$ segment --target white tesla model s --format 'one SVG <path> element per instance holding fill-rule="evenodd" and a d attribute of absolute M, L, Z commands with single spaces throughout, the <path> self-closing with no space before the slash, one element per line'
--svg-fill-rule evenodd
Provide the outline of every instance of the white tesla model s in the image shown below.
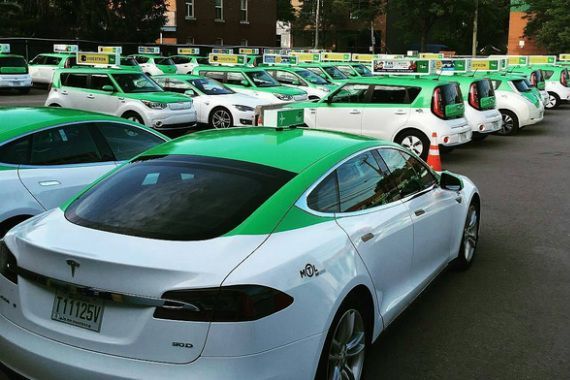
<path fill-rule="evenodd" d="M 12 370 L 29 378 L 58 379 L 360 379 L 366 348 L 444 267 L 453 262 L 464 269 L 471 263 L 478 240 L 480 200 L 476 187 L 467 178 L 449 173 L 435 173 L 414 155 L 394 144 L 360 136 L 314 130 L 257 128 L 205 131 L 155 147 L 106 176 L 61 207 L 26 221 L 10 231 L 0 245 L 0 361 Z"/>

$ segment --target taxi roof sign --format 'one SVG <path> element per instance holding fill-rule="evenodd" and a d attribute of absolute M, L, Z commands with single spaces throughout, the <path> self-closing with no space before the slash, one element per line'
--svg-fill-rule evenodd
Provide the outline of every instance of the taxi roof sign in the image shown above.
<path fill-rule="evenodd" d="M 247 61 L 247 55 L 224 54 L 210 53 L 209 56 L 209 64 L 236 65 L 244 65 Z"/>
<path fill-rule="evenodd" d="M 360 54 L 354 53 L 356 54 L 352 54 L 351 60 L 354 62 L 372 62 L 376 56 L 377 55 L 371 54 Z"/>
<path fill-rule="evenodd" d="M 320 62 L 320 57 L 321 57 L 319 53 L 310 53 L 298 52 L 294 51 L 290 54 L 297 57 L 298 62 Z"/>
<path fill-rule="evenodd" d="M 435 70 L 444 73 L 463 73 L 471 71 L 471 60 L 466 58 L 454 59 L 444 59 L 438 60 L 434 60 L 435 66 Z"/>
<path fill-rule="evenodd" d="M 54 44 L 53 47 L 53 51 L 56 53 L 77 53 L 79 50 L 78 45 L 57 44 Z"/>
<path fill-rule="evenodd" d="M 435 69 L 435 61 L 431 60 L 411 59 L 382 59 L 376 58 L 372 63 L 372 69 L 373 73 L 378 74 L 414 75 L 429 75 L 434 73 Z"/>
<path fill-rule="evenodd" d="M 325 62 L 326 61 L 351 61 L 352 57 L 352 53 L 332 52 L 321 52 L 320 57 L 321 61 Z"/>
<path fill-rule="evenodd" d="M 292 65 L 297 64 L 298 60 L 297 61 L 297 56 L 281 54 L 264 54 L 263 57 L 263 64 L 282 65 Z"/>
<path fill-rule="evenodd" d="M 440 53 L 420 53 L 419 56 L 420 59 L 442 59 L 444 58 L 444 54 Z"/>
<path fill-rule="evenodd" d="M 118 51 L 113 54 L 94 52 L 77 52 L 77 56 L 76 60 L 78 65 L 116 65 L 120 63 L 120 55 Z"/>
<path fill-rule="evenodd" d="M 502 68 L 499 59 L 495 58 L 491 59 L 487 58 L 472 58 L 471 61 L 471 71 L 498 71 Z"/>
<path fill-rule="evenodd" d="M 291 51 L 290 49 L 281 49 L 269 48 L 265 48 L 263 51 L 263 53 L 268 55 L 272 54 L 283 55 L 289 55 Z"/>
<path fill-rule="evenodd" d="M 259 55 L 260 53 L 260 49 L 256 48 L 239 48 L 239 54 L 246 55 Z"/>
<path fill-rule="evenodd" d="M 570 61 L 570 53 L 564 53 L 559 55 L 559 60 L 562 61 Z"/>
<path fill-rule="evenodd" d="M 182 55 L 199 55 L 200 53 L 200 48 L 193 48 L 183 47 L 177 49 L 177 54 Z"/>
<path fill-rule="evenodd" d="M 143 46 L 139 46 L 138 49 L 138 53 L 141 54 L 150 54 L 159 55 L 161 54 L 160 47 L 157 46 L 153 47 Z"/>
<path fill-rule="evenodd" d="M 122 54 L 122 47 L 120 46 L 98 46 L 98 53 L 113 54 Z"/>
<path fill-rule="evenodd" d="M 556 64 L 556 61 L 557 57 L 553 55 L 550 56 L 546 55 L 532 55 L 528 57 L 529 63 L 530 64 Z"/>
<path fill-rule="evenodd" d="M 230 54 L 234 54 L 234 49 L 226 48 L 213 48 L 211 52 L 213 54 L 224 54 L 228 55 Z"/>
<path fill-rule="evenodd" d="M 10 53 L 10 44 L 0 44 L 0 54 L 5 53 Z"/>

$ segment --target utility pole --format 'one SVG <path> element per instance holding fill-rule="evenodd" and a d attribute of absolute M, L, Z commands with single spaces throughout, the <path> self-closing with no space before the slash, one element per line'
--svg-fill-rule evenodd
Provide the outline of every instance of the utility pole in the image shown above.
<path fill-rule="evenodd" d="M 317 0 L 316 10 L 315 27 L 315 43 L 314 48 L 317 49 L 318 49 L 319 43 L 319 39 L 320 19 L 320 6 L 321 0 Z"/>
<path fill-rule="evenodd" d="M 371 20 L 370 23 L 371 41 L 371 42 L 370 52 L 373 54 L 375 53 L 375 42 L 376 44 L 374 29 L 374 20 Z"/>
<path fill-rule="evenodd" d="M 477 39 L 478 31 L 478 22 L 479 4 L 479 0 L 475 0 L 475 10 L 473 22 L 473 26 L 472 47 L 472 57 L 476 57 L 477 53 L 478 37 Z"/>

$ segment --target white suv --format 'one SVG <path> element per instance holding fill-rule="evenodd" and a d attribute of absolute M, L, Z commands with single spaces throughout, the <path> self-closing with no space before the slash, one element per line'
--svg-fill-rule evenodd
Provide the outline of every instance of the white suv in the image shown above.
<path fill-rule="evenodd" d="M 184 95 L 165 91 L 143 73 L 118 69 L 72 69 L 56 71 L 51 90 L 45 104 L 47 106 L 72 108 L 98 112 L 125 118 L 162 131 L 189 128 L 195 126 L 197 121 L 197 115 L 191 99 Z"/>

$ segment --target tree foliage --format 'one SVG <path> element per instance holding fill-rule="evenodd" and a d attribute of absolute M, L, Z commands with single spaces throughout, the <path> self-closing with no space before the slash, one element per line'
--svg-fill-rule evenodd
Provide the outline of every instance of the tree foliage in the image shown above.
<path fill-rule="evenodd" d="M 296 17 L 295 15 L 295 11 L 290 0 L 277 0 L 277 20 L 284 21 L 292 22 L 295 21 Z"/>
<path fill-rule="evenodd" d="M 149 42 L 158 39 L 161 28 L 166 22 L 167 0 L 22 0 L 17 2 L 17 6 L 3 4 L 0 8 L 0 36 L 7 37 L 23 36 L 28 37 L 72 39 L 89 39 L 132 42 Z M 2 12 L 2 8 L 9 9 L 10 13 Z"/>
<path fill-rule="evenodd" d="M 552 53 L 562 53 L 570 51 L 570 8 L 568 0 L 527 0 L 529 7 L 528 23 L 524 35 L 534 38 Z"/>

